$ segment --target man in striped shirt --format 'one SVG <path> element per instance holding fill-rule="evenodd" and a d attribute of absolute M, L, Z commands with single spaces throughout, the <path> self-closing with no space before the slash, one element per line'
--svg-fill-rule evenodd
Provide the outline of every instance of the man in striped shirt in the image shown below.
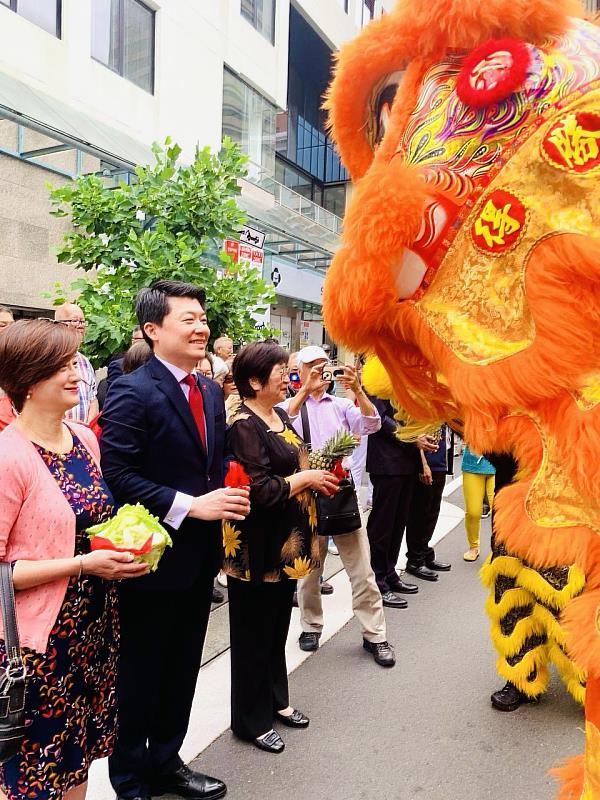
<path fill-rule="evenodd" d="M 87 423 L 97 415 L 99 410 L 97 398 L 97 384 L 94 370 L 89 360 L 80 351 L 76 355 L 78 369 L 81 379 L 78 385 L 78 404 L 66 413 L 65 417 L 70 420 Z M 78 305 L 71 303 L 66 303 L 55 308 L 55 320 L 69 326 L 77 332 L 82 343 L 85 334 L 86 322 L 82 309 Z"/>

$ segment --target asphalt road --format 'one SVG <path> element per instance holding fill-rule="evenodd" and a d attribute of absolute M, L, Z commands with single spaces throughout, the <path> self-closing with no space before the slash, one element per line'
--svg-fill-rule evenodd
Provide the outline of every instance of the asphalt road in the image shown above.
<path fill-rule="evenodd" d="M 307 731 L 280 730 L 287 748 L 280 756 L 265 754 L 225 732 L 192 765 L 227 781 L 230 800 L 304 800 L 308 798 L 337 800 L 471 800 L 515 798 L 546 800 L 554 796 L 554 783 L 546 771 L 564 756 L 583 749 L 582 713 L 555 677 L 540 706 L 525 706 L 511 714 L 498 713 L 489 704 L 489 694 L 504 683 L 497 677 L 483 609 L 485 592 L 476 575 L 482 560 L 475 565 L 463 563 L 464 535 L 461 525 L 438 546 L 438 556 L 453 563 L 453 569 L 435 584 L 421 582 L 419 595 L 409 598 L 408 610 L 387 610 L 388 638 L 395 646 L 399 664 L 388 670 L 378 667 L 362 649 L 360 634 L 354 619 L 290 676 L 292 703 L 310 716 L 311 724 Z M 483 522 L 482 541 L 489 541 L 489 520 Z M 449 499 L 458 505 L 462 500 L 458 491 Z"/>

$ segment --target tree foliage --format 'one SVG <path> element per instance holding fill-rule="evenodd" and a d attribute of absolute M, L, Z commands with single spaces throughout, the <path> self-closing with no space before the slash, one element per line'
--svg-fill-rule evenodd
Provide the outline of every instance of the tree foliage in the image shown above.
<path fill-rule="evenodd" d="M 246 158 L 231 140 L 226 139 L 219 154 L 214 154 L 207 148 L 196 150 L 194 161 L 188 167 L 176 164 L 182 148 L 167 139 L 164 146 L 153 145 L 154 165 L 136 167 L 134 180 L 114 188 L 107 187 L 100 175 L 92 174 L 78 177 L 75 181 L 51 191 L 52 214 L 59 217 L 70 216 L 73 224 L 57 253 L 58 262 L 75 265 L 84 274 L 70 285 L 88 320 L 86 350 L 96 366 L 103 365 L 111 354 L 127 347 L 135 323 L 134 302 L 137 291 L 161 277 L 197 283 L 206 289 L 208 301 L 207 312 L 213 338 L 226 333 L 237 341 L 249 341 L 265 334 L 257 331 L 250 311 L 254 309 L 261 314 L 274 299 L 274 291 L 253 268 L 236 265 L 221 249 L 222 239 L 236 236 L 246 218 L 235 200 L 240 191 L 238 179 L 244 176 Z M 69 293 L 59 284 L 55 284 L 54 303 L 64 302 Z"/>

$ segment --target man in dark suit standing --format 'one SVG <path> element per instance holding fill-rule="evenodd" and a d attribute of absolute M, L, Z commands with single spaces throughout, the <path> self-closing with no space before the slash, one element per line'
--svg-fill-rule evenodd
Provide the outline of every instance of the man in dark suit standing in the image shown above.
<path fill-rule="evenodd" d="M 204 357 L 210 332 L 204 309 L 204 292 L 195 285 L 161 279 L 139 293 L 135 308 L 145 340 L 153 349 L 153 357 L 140 369 L 115 381 L 108 394 L 103 414 L 102 465 L 104 475 L 118 504 L 140 502 L 166 526 L 173 538 L 173 547 L 167 549 L 156 572 L 140 580 L 134 591 L 123 582 L 120 587 L 121 649 L 118 695 L 119 730 L 115 749 L 109 763 L 111 781 L 119 799 L 149 800 L 152 795 L 171 793 L 194 800 L 211 800 L 225 796 L 225 783 L 189 769 L 178 755 L 186 734 L 209 616 L 213 581 L 221 562 L 220 519 L 242 520 L 250 509 L 246 490 L 223 489 L 225 421 L 222 390 L 212 381 L 195 373 L 195 365 Z"/>
<path fill-rule="evenodd" d="M 418 445 L 401 442 L 396 436 L 399 424 L 394 417 L 394 410 L 390 403 L 376 398 L 370 398 L 377 409 L 382 421 L 381 430 L 369 436 L 366 467 L 373 485 L 373 503 L 367 525 L 367 530 L 371 552 L 371 563 L 385 606 L 395 608 L 404 608 L 408 603 L 397 595 L 418 593 L 418 587 L 414 584 L 404 582 L 395 571 L 408 518 L 413 490 L 421 465 L 420 448 L 433 451 L 438 447 L 426 436 L 419 437 Z"/>

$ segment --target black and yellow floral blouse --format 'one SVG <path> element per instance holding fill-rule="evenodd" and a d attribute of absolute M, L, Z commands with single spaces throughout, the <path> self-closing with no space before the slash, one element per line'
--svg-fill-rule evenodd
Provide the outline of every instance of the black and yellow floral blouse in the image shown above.
<path fill-rule="evenodd" d="M 237 461 L 243 465 L 251 480 L 250 490 L 251 512 L 243 522 L 224 521 L 222 525 L 224 554 L 224 570 L 227 575 L 254 583 L 277 582 L 283 579 L 300 579 L 320 565 L 315 501 L 311 492 L 307 491 L 290 498 L 290 488 L 286 478 L 298 471 L 300 447 L 303 443 L 292 427 L 286 412 L 279 408 L 275 409 L 282 421 L 283 431 L 272 431 L 263 420 L 242 404 L 228 432 L 229 450 Z"/>

